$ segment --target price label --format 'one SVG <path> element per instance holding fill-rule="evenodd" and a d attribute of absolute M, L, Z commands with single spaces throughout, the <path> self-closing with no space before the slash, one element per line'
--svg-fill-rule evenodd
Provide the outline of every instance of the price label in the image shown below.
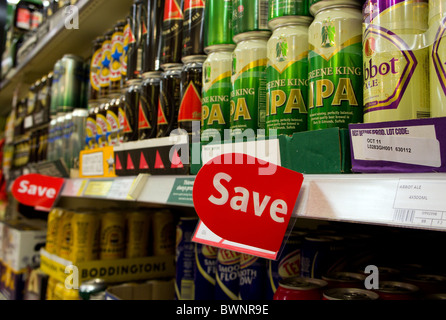
<path fill-rule="evenodd" d="M 100 197 L 104 197 L 107 196 L 112 186 L 113 182 L 114 181 L 89 181 L 89 182 L 84 192 L 84 196 Z"/>
<path fill-rule="evenodd" d="M 112 199 L 124 200 L 128 200 L 132 199 L 129 195 L 129 193 L 135 181 L 134 177 L 130 178 L 124 178 L 116 179 L 112 184 L 108 193 L 107 198 Z"/>

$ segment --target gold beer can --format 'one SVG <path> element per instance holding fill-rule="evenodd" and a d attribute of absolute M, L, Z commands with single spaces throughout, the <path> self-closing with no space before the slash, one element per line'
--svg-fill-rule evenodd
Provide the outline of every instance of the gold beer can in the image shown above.
<path fill-rule="evenodd" d="M 430 70 L 429 68 L 430 78 L 430 97 L 431 117 L 446 117 L 446 39 L 445 35 L 446 27 L 446 0 L 433 0 L 429 2 L 429 27 L 432 32 L 433 41 L 429 48 Z"/>
<path fill-rule="evenodd" d="M 99 258 L 99 242 L 100 222 L 99 215 L 94 213 L 78 212 L 73 215 L 73 247 L 72 256 L 73 262 L 78 262 L 96 260 Z"/>
<path fill-rule="evenodd" d="M 47 222 L 47 234 L 45 248 L 47 252 L 52 254 L 56 254 L 56 246 L 58 238 L 57 239 L 58 234 L 58 230 L 59 224 L 63 215 L 63 209 L 59 208 L 54 208 L 49 212 Z"/>
<path fill-rule="evenodd" d="M 150 226 L 150 214 L 147 212 L 140 212 L 136 211 L 127 213 L 126 218 L 126 258 L 134 258 L 145 257 L 149 255 Z"/>
<path fill-rule="evenodd" d="M 70 301 L 76 300 L 80 300 L 79 291 L 80 290 L 71 288 L 73 289 L 64 288 L 63 295 L 62 301 L 63 300 L 72 300 Z"/>
<path fill-rule="evenodd" d="M 46 292 L 46 300 L 54 300 L 54 290 L 56 285 L 59 281 L 55 278 L 53 277 L 49 277 Z"/>
<path fill-rule="evenodd" d="M 102 260 L 109 260 L 120 259 L 124 258 L 125 254 L 125 228 L 126 218 L 124 213 L 120 212 L 109 212 L 101 214 L 100 242 L 100 254 L 99 258 Z"/>
<path fill-rule="evenodd" d="M 63 282 L 57 281 L 57 282 L 54 287 L 53 295 L 52 300 L 63 300 L 63 298 L 65 290 L 65 286 Z"/>
<path fill-rule="evenodd" d="M 72 257 L 73 239 L 73 229 L 72 220 L 74 215 L 74 211 L 65 211 L 61 219 L 58 230 L 58 243 L 59 249 L 57 253 L 58 256 L 64 259 L 71 261 Z"/>
<path fill-rule="evenodd" d="M 153 246 L 152 248 L 153 256 L 168 255 L 174 255 L 175 253 L 176 229 L 176 225 L 174 217 L 172 213 L 168 210 L 161 210 L 154 213 L 152 217 L 152 235 L 153 233 L 152 242 Z"/>

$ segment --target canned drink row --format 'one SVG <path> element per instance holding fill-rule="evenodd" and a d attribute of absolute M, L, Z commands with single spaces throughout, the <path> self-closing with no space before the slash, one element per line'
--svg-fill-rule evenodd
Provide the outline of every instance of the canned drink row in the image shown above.
<path fill-rule="evenodd" d="M 174 230 L 175 226 L 173 213 L 166 210 L 154 212 L 140 211 L 129 211 L 125 212 L 111 211 L 100 212 L 84 211 L 72 211 L 55 208 L 49 213 L 48 222 L 46 249 L 48 252 L 70 261 L 77 262 L 96 260 L 111 260 L 127 258 L 136 258 L 149 256 L 174 255 Z"/>

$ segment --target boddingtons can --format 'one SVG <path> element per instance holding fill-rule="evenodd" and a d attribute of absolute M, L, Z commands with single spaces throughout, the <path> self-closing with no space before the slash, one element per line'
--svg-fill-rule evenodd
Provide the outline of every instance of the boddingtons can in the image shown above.
<path fill-rule="evenodd" d="M 405 120 L 430 117 L 429 92 L 429 48 L 421 45 L 424 34 L 428 29 L 428 0 L 410 0 L 394 2 L 369 0 L 364 4 L 363 13 L 364 19 L 363 42 L 364 84 L 364 123 Z"/>
<path fill-rule="evenodd" d="M 308 27 L 312 21 L 312 17 L 298 16 L 286 16 L 273 19 L 269 22 L 270 28 L 274 31 L 268 42 L 268 63 L 266 71 L 267 75 L 267 101 L 266 124 L 266 135 L 270 134 L 269 130 L 277 130 L 276 134 L 282 134 L 291 135 L 296 132 L 306 131 L 308 126 L 308 113 L 307 109 L 308 103 Z"/>
<path fill-rule="evenodd" d="M 148 256 L 149 250 L 150 228 L 151 221 L 150 216 L 148 212 L 140 211 L 136 211 L 127 213 L 126 218 L 126 249 L 125 258 L 137 258 L 144 257 Z"/>
<path fill-rule="evenodd" d="M 167 210 L 160 210 L 162 211 L 157 211 L 152 214 L 152 248 L 151 252 L 153 256 L 170 255 L 174 255 L 175 253 L 176 229 L 175 220 L 173 215 L 171 211 Z"/>
<path fill-rule="evenodd" d="M 73 262 L 77 262 L 97 260 L 99 256 L 99 243 L 100 221 L 99 214 L 87 212 L 75 212 L 72 219 L 73 231 L 73 245 L 72 256 Z"/>
<path fill-rule="evenodd" d="M 72 224 L 74 212 L 72 211 L 64 211 L 59 224 L 58 231 L 58 238 L 56 250 L 56 255 L 64 259 L 71 261 L 72 259 L 73 237 L 73 224 Z"/>
<path fill-rule="evenodd" d="M 237 45 L 233 53 L 231 104 L 230 129 L 233 136 L 241 134 L 246 130 L 253 130 L 253 134 L 258 133 L 257 130 L 265 128 L 266 105 L 266 77 L 267 55 L 267 41 L 271 35 L 271 31 L 256 31 L 237 34 L 234 38 Z"/>
<path fill-rule="evenodd" d="M 56 248 L 58 241 L 58 230 L 64 211 L 63 209 L 59 208 L 54 208 L 49 212 L 47 222 L 47 234 L 45 248 L 48 253 L 56 254 Z"/>
<path fill-rule="evenodd" d="M 111 211 L 111 212 L 102 213 L 101 216 L 100 241 L 100 253 L 99 258 L 102 260 L 108 260 L 119 259 L 124 258 L 125 254 L 125 224 L 126 222 L 124 213 Z"/>
<path fill-rule="evenodd" d="M 310 7 L 310 11 L 315 17 L 309 28 L 309 95 L 308 118 L 308 130 L 314 130 L 334 127 L 347 128 L 350 123 L 363 123 L 363 103 L 362 40 L 362 16 L 359 2 L 349 0 L 343 1 L 337 1 L 320 1 Z"/>
<path fill-rule="evenodd" d="M 232 55 L 235 45 L 217 45 L 211 46 L 206 49 L 208 55 L 203 65 L 203 75 L 202 106 L 201 129 L 201 141 L 210 141 L 214 137 L 218 137 L 218 139 L 223 140 L 225 130 L 229 129 L 230 125 L 230 99 L 232 88 L 231 80 L 232 72 Z"/>
<path fill-rule="evenodd" d="M 446 0 L 437 0 L 435 1 L 429 1 L 429 29 L 433 30 L 433 44 L 430 45 L 429 50 L 429 57 L 430 67 L 429 71 L 430 77 L 430 99 L 431 117 L 442 117 L 446 116 L 446 70 L 445 66 L 446 62 L 446 40 L 445 36 L 446 28 Z"/>

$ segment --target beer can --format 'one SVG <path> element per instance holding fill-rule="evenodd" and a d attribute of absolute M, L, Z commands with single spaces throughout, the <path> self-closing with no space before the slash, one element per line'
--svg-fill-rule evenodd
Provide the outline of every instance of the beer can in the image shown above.
<path fill-rule="evenodd" d="M 112 56 L 111 58 L 112 50 L 112 36 L 114 32 L 113 29 L 108 29 L 104 35 L 104 41 L 102 42 L 101 55 L 100 67 L 99 84 L 99 98 L 105 99 L 110 93 L 110 82 L 111 68 Z"/>
<path fill-rule="evenodd" d="M 274 295 L 273 300 L 322 300 L 323 290 L 326 288 L 327 284 L 324 280 L 311 278 L 293 277 L 288 277 L 280 280 L 277 290 Z"/>
<path fill-rule="evenodd" d="M 235 45 L 233 38 L 234 35 L 232 23 L 232 12 L 233 0 L 207 0 L 205 5 L 204 22 L 204 37 L 203 42 L 204 50 L 205 48 L 217 45 Z"/>
<path fill-rule="evenodd" d="M 183 12 L 184 16 L 183 21 L 182 46 L 182 57 L 197 55 L 203 55 L 204 53 L 203 41 L 204 31 L 204 16 L 205 0 L 183 0 Z"/>
<path fill-rule="evenodd" d="M 162 79 L 160 87 L 160 93 L 158 109 L 157 124 L 157 138 L 169 136 L 169 135 L 173 130 L 178 128 L 178 114 L 181 96 L 180 95 L 182 64 L 175 66 L 168 69 L 162 73 Z"/>
<path fill-rule="evenodd" d="M 79 295 L 82 300 L 105 300 L 105 293 L 108 286 L 108 283 L 103 280 L 104 279 L 97 278 L 93 279 L 82 282 L 80 286 L 79 287 Z"/>
<path fill-rule="evenodd" d="M 148 212 L 140 211 L 136 211 L 127 213 L 126 218 L 126 251 L 125 258 L 137 258 L 144 257 L 148 256 L 149 252 L 150 228 L 150 216 Z"/>
<path fill-rule="evenodd" d="M 101 214 L 100 242 L 100 253 L 99 258 L 102 260 L 110 260 L 121 259 L 125 257 L 125 214 L 121 212 L 107 212 Z"/>
<path fill-rule="evenodd" d="M 198 222 L 198 218 L 190 217 L 181 217 L 176 227 L 176 238 L 175 261 L 176 265 L 175 282 L 175 300 L 194 300 L 195 286 L 194 281 L 195 259 L 195 247 L 192 239 L 196 226 Z"/>
<path fill-rule="evenodd" d="M 60 101 L 61 97 L 60 86 L 62 74 L 62 60 L 60 59 L 56 61 L 56 62 L 53 69 L 53 81 L 51 89 L 51 95 L 50 114 L 51 116 L 55 116 L 58 112 L 58 108 Z"/>
<path fill-rule="evenodd" d="M 32 84 L 31 84 L 28 90 L 26 102 L 27 106 L 26 108 L 27 110 L 27 115 L 32 115 L 36 110 L 37 97 L 38 93 L 38 89 L 40 85 L 40 80 L 39 80 Z"/>
<path fill-rule="evenodd" d="M 232 22 L 234 36 L 242 33 L 254 31 L 269 31 L 268 24 L 268 13 L 269 5 L 268 0 L 233 0 L 232 3 L 233 8 L 232 17 L 233 24 Z M 234 39 L 235 43 L 238 41 Z"/>
<path fill-rule="evenodd" d="M 79 294 L 79 290 L 78 289 L 70 288 L 64 288 L 64 290 L 62 296 L 62 300 L 71 301 L 80 300 Z"/>
<path fill-rule="evenodd" d="M 109 106 L 106 113 L 107 127 L 109 129 L 108 140 L 108 146 L 114 146 L 119 145 L 122 133 L 122 129 L 120 125 L 119 116 L 119 108 L 121 103 L 122 95 L 120 95 L 115 97 L 110 101 Z"/>
<path fill-rule="evenodd" d="M 429 92 L 429 47 L 419 47 L 411 40 L 407 41 L 403 39 L 418 39 L 428 30 L 428 0 L 422 1 L 404 1 L 399 3 L 384 1 L 366 1 L 363 10 L 364 21 L 363 42 L 364 88 L 364 122 L 368 123 L 414 119 L 430 117 Z"/>
<path fill-rule="evenodd" d="M 144 42 L 144 56 L 142 70 L 143 74 L 147 72 L 157 71 L 161 71 L 161 67 L 160 65 L 161 61 L 162 49 L 162 34 L 164 11 L 164 0 L 147 0 L 147 29 L 148 31 Z"/>
<path fill-rule="evenodd" d="M 59 224 L 58 231 L 58 239 L 56 248 L 55 253 L 60 257 L 67 260 L 72 261 L 73 239 L 73 221 L 74 211 L 64 211 Z"/>
<path fill-rule="evenodd" d="M 309 0 L 269 0 L 269 7 L 268 20 L 272 20 L 279 17 L 288 16 L 310 16 L 309 9 Z"/>
<path fill-rule="evenodd" d="M 147 8 L 143 0 L 134 0 L 131 8 L 130 23 L 130 33 L 128 46 L 127 59 L 127 80 L 137 79 L 141 79 L 142 63 L 144 46 L 143 42 L 145 37 L 147 33 Z"/>
<path fill-rule="evenodd" d="M 86 137 L 85 139 L 86 149 L 93 149 L 97 147 L 97 143 L 96 138 L 97 134 L 96 117 L 97 114 L 99 110 L 98 106 L 95 102 L 95 104 L 90 104 L 88 109 L 88 116 L 86 122 Z"/>
<path fill-rule="evenodd" d="M 162 46 L 161 67 L 165 70 L 171 66 L 171 64 L 176 64 L 181 63 L 182 54 L 183 26 L 184 15 L 183 14 L 183 4 L 184 0 L 165 0 L 162 34 Z"/>
<path fill-rule="evenodd" d="M 379 300 L 379 295 L 373 291 L 357 288 L 332 288 L 324 291 L 322 300 Z"/>
<path fill-rule="evenodd" d="M 106 117 L 108 108 L 109 108 L 109 101 L 105 101 L 99 106 L 98 111 L 96 114 L 96 143 L 99 148 L 102 148 L 108 146 L 108 136 L 109 130 L 107 121 Z"/>
<path fill-rule="evenodd" d="M 318 11 L 314 11 L 315 17 L 309 28 L 309 52 L 308 56 L 309 66 L 309 96 L 308 119 L 308 130 L 314 130 L 334 127 L 347 128 L 350 123 L 363 123 L 363 100 L 362 49 L 362 17 L 359 5 L 346 5 L 326 6 Z"/>
<path fill-rule="evenodd" d="M 195 260 L 194 283 L 195 289 L 194 300 L 212 300 L 214 296 L 216 280 L 215 280 L 217 257 L 218 248 L 208 245 L 201 244 L 199 243 L 195 243 Z"/>
<path fill-rule="evenodd" d="M 82 58 L 78 56 L 70 54 L 65 54 L 62 59 L 62 72 L 59 85 L 61 89 L 59 93 L 60 95 L 60 102 L 57 108 L 57 112 L 72 112 L 76 108 L 80 108 L 81 96 L 82 80 L 84 77 L 84 62 Z"/>
<path fill-rule="evenodd" d="M 54 254 L 56 254 L 56 248 L 58 240 L 57 235 L 58 237 L 58 232 L 59 224 L 61 223 L 61 219 L 63 215 L 63 209 L 59 208 L 54 208 L 49 212 L 47 222 L 47 234 L 45 246 L 45 250 L 49 253 Z"/>
<path fill-rule="evenodd" d="M 48 129 L 48 141 L 47 156 L 47 160 L 51 161 L 54 160 L 55 160 L 55 137 L 57 121 L 56 119 L 51 119 Z"/>
<path fill-rule="evenodd" d="M 418 287 L 412 284 L 404 282 L 392 281 L 380 281 L 379 288 L 374 290 L 379 296 L 380 300 L 416 300 L 419 289 Z"/>
<path fill-rule="evenodd" d="M 54 290 L 56 285 L 59 281 L 55 278 L 51 276 L 48 279 L 48 281 L 46 291 L 46 300 L 50 300 L 48 301 L 54 300 Z"/>
<path fill-rule="evenodd" d="M 65 286 L 63 282 L 57 281 L 57 282 L 54 287 L 53 295 L 52 296 L 52 300 L 56 300 L 60 301 L 63 300 L 63 296 L 65 291 Z"/>
<path fill-rule="evenodd" d="M 73 131 L 74 128 L 72 112 L 66 114 L 64 118 L 63 131 L 63 136 L 62 140 L 63 148 L 62 147 L 63 153 L 63 159 L 69 171 L 72 167 L 73 150 L 69 148 L 69 145 Z"/>
<path fill-rule="evenodd" d="M 234 40 L 237 44 L 233 54 L 233 59 L 232 78 L 230 130 L 232 135 L 236 135 L 245 130 L 252 130 L 256 133 L 256 130 L 265 128 L 266 106 L 266 81 L 267 51 L 267 42 L 272 33 L 268 31 L 255 31 L 234 35 Z"/>
<path fill-rule="evenodd" d="M 125 93 L 123 116 L 120 121 L 121 126 L 122 128 L 123 142 L 135 141 L 138 140 L 138 117 L 140 100 L 141 80 L 139 79 L 128 80 L 128 86 Z"/>
<path fill-rule="evenodd" d="M 269 300 L 271 301 L 279 285 L 279 281 L 284 278 L 300 276 L 302 252 L 302 242 L 306 233 L 301 231 L 292 231 L 288 237 L 284 246 L 277 260 L 269 260 L 268 265 L 268 272 L 267 276 L 268 280 L 267 295 Z"/>
<path fill-rule="evenodd" d="M 171 211 L 167 210 L 161 210 L 153 213 L 152 218 L 152 247 L 151 251 L 153 256 L 170 255 L 174 255 L 176 246 L 176 226 L 174 217 Z"/>
<path fill-rule="evenodd" d="M 270 135 L 270 130 L 277 130 L 275 134 L 279 134 L 291 135 L 296 132 L 306 131 L 308 127 L 308 50 L 308 27 L 312 21 L 312 17 L 294 16 L 285 16 L 270 20 L 269 25 L 273 32 L 267 44 L 268 54 L 268 63 L 266 71 L 267 77 L 266 135 Z"/>
<path fill-rule="evenodd" d="M 124 48 L 123 53 L 120 59 L 121 69 L 121 74 L 123 78 L 127 81 L 127 71 L 129 47 L 130 42 L 134 40 L 130 38 L 134 36 L 133 35 L 131 31 L 131 18 L 129 14 L 125 19 L 126 23 L 124 27 L 123 33 L 124 35 L 124 43 L 123 41 Z M 125 86 L 125 82 L 124 84 L 124 88 Z"/>
<path fill-rule="evenodd" d="M 124 28 L 126 24 L 126 20 L 119 20 L 115 25 L 113 31 L 111 39 L 110 72 L 110 93 L 119 94 L 122 90 L 125 84 L 125 77 L 122 76 L 121 58 L 124 53 Z"/>
<path fill-rule="evenodd" d="M 338 271 L 340 272 L 332 272 L 328 274 L 322 276 L 321 278 L 327 282 L 327 289 L 334 288 L 364 288 L 364 283 L 366 276 L 362 274 L 350 272 L 344 272 Z"/>
<path fill-rule="evenodd" d="M 267 296 L 267 278 L 268 260 L 255 256 L 243 253 L 242 253 L 240 257 L 239 282 L 239 300 L 265 300 Z"/>
<path fill-rule="evenodd" d="M 418 287 L 420 295 L 426 295 L 431 294 L 442 293 L 446 292 L 446 276 L 438 274 L 420 273 L 404 277 L 402 281 L 412 284 Z"/>
<path fill-rule="evenodd" d="M 433 42 L 429 47 L 429 58 L 430 66 L 429 70 L 430 96 L 430 105 L 431 117 L 442 117 L 446 116 L 446 74 L 444 66 L 446 62 L 444 52 L 446 51 L 445 46 L 446 41 L 444 37 L 444 33 L 446 28 L 446 22 L 444 13 L 446 12 L 446 0 L 439 0 L 437 1 L 429 1 L 429 29 L 434 30 L 435 34 Z"/>
<path fill-rule="evenodd" d="M 85 149 L 86 145 L 86 132 L 88 113 L 87 109 L 75 109 L 72 114 L 72 118 L 73 128 L 70 138 L 69 143 L 69 148 L 72 154 L 71 165 L 72 168 L 79 168 L 79 155 L 81 151 Z"/>
<path fill-rule="evenodd" d="M 183 66 L 181 74 L 180 93 L 181 100 L 178 115 L 178 126 L 179 128 L 187 131 L 190 136 L 198 136 L 200 133 L 200 127 L 202 108 L 202 71 L 203 63 L 206 59 L 206 55 L 197 55 L 195 56 L 191 56 L 183 57 Z M 194 128 L 194 123 L 196 124 Z"/>
<path fill-rule="evenodd" d="M 156 137 L 157 129 L 157 124 L 159 97 L 160 93 L 161 79 L 161 72 L 157 71 L 153 71 L 151 72 L 147 72 L 143 74 L 143 78 L 141 86 L 141 99 L 139 115 L 138 126 L 138 130 L 139 140 L 151 139 Z"/>
<path fill-rule="evenodd" d="M 118 143 L 121 144 L 124 142 L 124 128 L 127 122 L 126 117 L 125 111 L 126 109 L 126 93 L 122 94 L 117 102 L 118 104 L 118 117 L 119 121 L 120 133 L 118 136 Z M 126 86 L 126 91 L 128 90 L 128 86 Z"/>
<path fill-rule="evenodd" d="M 232 87 L 231 81 L 232 69 L 232 53 L 235 47 L 234 45 L 216 45 L 205 48 L 208 54 L 203 66 L 202 95 L 201 136 L 201 141 L 212 141 L 213 137 L 217 137 L 222 141 L 224 136 L 224 131 L 229 129 L 230 125 L 230 99 Z"/>
<path fill-rule="evenodd" d="M 321 235 L 309 235 L 305 237 L 302 245 L 301 270 L 300 277 L 316 278 L 320 278 L 330 271 L 333 261 L 338 259 L 337 254 L 337 247 L 342 238 L 333 236 Z"/>
<path fill-rule="evenodd" d="M 92 55 L 90 64 L 89 89 L 89 100 L 92 101 L 99 99 L 100 81 L 101 74 L 102 56 L 102 45 L 104 41 L 104 36 L 99 36 L 94 39 L 93 44 Z"/>
<path fill-rule="evenodd" d="M 73 245 L 72 258 L 74 263 L 88 261 L 97 260 L 99 257 L 99 253 L 100 219 L 99 215 L 95 213 L 83 212 L 75 212 L 72 219 L 73 229 Z"/>
<path fill-rule="evenodd" d="M 217 258 L 216 277 L 215 296 L 215 300 L 239 300 L 240 280 L 239 278 L 240 262 L 241 253 L 234 251 L 226 249 L 219 248 Z"/>

